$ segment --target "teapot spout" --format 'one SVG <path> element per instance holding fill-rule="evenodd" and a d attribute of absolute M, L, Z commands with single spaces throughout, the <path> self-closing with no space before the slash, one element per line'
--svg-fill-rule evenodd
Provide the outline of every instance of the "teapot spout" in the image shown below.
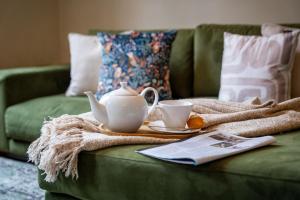
<path fill-rule="evenodd" d="M 103 104 L 99 103 L 91 91 L 86 91 L 88 92 L 84 92 L 88 97 L 92 113 L 96 120 L 105 125 L 109 124 L 108 123 L 108 117 L 107 113 L 106 108 Z"/>

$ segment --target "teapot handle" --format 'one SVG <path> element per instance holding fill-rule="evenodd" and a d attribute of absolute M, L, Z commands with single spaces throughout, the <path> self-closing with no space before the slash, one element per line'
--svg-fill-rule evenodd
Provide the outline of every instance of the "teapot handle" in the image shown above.
<path fill-rule="evenodd" d="M 145 97 L 145 94 L 150 91 L 153 91 L 155 96 L 154 102 L 153 103 L 151 107 L 148 111 L 148 115 L 153 111 L 154 111 L 155 108 L 158 102 L 158 100 L 159 96 L 157 90 L 151 87 L 148 87 L 146 88 L 142 91 L 140 95 L 144 97 Z"/>

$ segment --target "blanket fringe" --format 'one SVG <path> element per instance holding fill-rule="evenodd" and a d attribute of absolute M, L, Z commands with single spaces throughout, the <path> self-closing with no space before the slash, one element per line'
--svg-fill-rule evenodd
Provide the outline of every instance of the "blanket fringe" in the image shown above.
<path fill-rule="evenodd" d="M 31 161 L 38 166 L 39 169 L 43 170 L 46 175 L 45 180 L 48 182 L 54 182 L 56 179 L 61 170 L 67 177 L 72 175 L 72 178 L 78 178 L 77 167 L 78 155 L 81 150 L 83 146 L 82 141 L 82 131 L 97 131 L 98 129 L 96 125 L 91 122 L 88 122 L 81 118 L 75 116 L 69 115 L 63 115 L 63 116 L 45 122 L 41 130 L 41 137 L 34 141 L 29 147 L 27 152 L 29 156 L 29 161 Z"/>

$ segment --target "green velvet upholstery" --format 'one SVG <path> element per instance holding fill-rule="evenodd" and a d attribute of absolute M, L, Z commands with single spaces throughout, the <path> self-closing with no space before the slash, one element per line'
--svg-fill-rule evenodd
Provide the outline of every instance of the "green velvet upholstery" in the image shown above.
<path fill-rule="evenodd" d="M 9 152 L 14 155 L 22 157 L 24 157 L 25 154 L 26 155 L 27 150 L 30 143 L 28 142 L 20 141 L 13 139 L 9 139 Z M 25 157 L 26 159 L 27 157 L 27 156 Z"/>
<path fill-rule="evenodd" d="M 55 193 L 46 192 L 45 195 L 45 199 L 48 200 L 79 200 L 76 198 L 65 194 Z"/>
<path fill-rule="evenodd" d="M 223 33 L 227 32 L 244 35 L 260 35 L 260 26 L 256 25 L 227 25 L 207 24 L 203 24 L 198 26 L 195 31 L 194 36 L 194 72 L 193 95 L 197 97 L 208 96 L 218 96 L 220 85 L 221 66 L 222 62 L 223 44 Z M 290 27 L 300 28 L 300 24 L 283 24 Z"/>
<path fill-rule="evenodd" d="M 201 25 L 196 28 L 195 32 L 194 59 L 195 63 L 194 68 L 194 96 L 218 96 L 220 85 L 220 79 L 222 59 L 223 47 L 223 33 L 227 32 L 246 35 L 260 35 L 260 26 L 246 25 L 211 25 Z"/>
<path fill-rule="evenodd" d="M 194 29 L 178 29 L 176 37 L 173 43 L 170 58 L 170 82 L 172 91 L 172 95 L 174 99 L 181 98 L 187 98 L 192 96 L 193 92 L 193 51 L 194 33 Z M 94 29 L 89 32 L 90 34 L 94 35 L 98 32 L 103 32 L 118 33 L 124 31 L 110 31 L 98 29 Z M 146 30 L 149 31 L 159 31 L 157 30 Z"/>
<path fill-rule="evenodd" d="M 8 152 L 9 148 L 8 145 L 8 141 L 5 135 L 4 116 L 5 111 L 8 106 L 12 105 L 31 99 L 42 96 L 45 96 L 64 92 L 68 84 L 69 80 L 69 65 L 51 65 L 53 66 L 41 67 L 29 67 L 25 68 L 5 69 L 0 70 L 0 151 L 4 152 Z"/>
<path fill-rule="evenodd" d="M 15 105 L 7 108 L 5 115 L 5 120 L 6 136 L 16 140 L 30 142 L 38 138 L 40 134 L 40 130 L 42 123 L 46 117 L 57 117 L 64 114 L 78 114 L 90 111 L 90 108 L 87 97 L 67 97 L 62 94 L 60 95 L 56 95 L 44 97 L 37 98 L 27 101 Z"/>
<path fill-rule="evenodd" d="M 170 199 L 174 200 L 179 199 L 247 199 L 251 200 L 256 199 L 295 199 L 300 196 L 300 175 L 299 171 L 300 167 L 300 130 L 277 136 L 277 144 L 234 156 L 195 167 L 170 163 L 146 157 L 133 152 L 136 150 L 150 145 L 138 145 L 120 146 L 98 151 L 88 152 L 84 152 L 79 155 L 79 179 L 75 180 L 61 176 L 54 184 L 43 181 L 43 176 L 39 176 L 39 183 L 42 188 L 50 192 L 61 193 L 67 194 L 82 199 L 129 199 L 133 200 L 138 199 L 150 200 L 155 199 Z"/>

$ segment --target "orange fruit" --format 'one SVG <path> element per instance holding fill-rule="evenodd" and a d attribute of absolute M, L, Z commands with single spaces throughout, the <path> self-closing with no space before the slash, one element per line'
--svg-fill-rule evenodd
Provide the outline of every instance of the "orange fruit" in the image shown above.
<path fill-rule="evenodd" d="M 196 128 L 194 129 L 202 128 L 204 126 L 204 122 L 203 118 L 199 117 L 201 116 L 195 115 L 191 115 L 188 120 L 187 123 L 188 127 L 191 128 Z"/>

